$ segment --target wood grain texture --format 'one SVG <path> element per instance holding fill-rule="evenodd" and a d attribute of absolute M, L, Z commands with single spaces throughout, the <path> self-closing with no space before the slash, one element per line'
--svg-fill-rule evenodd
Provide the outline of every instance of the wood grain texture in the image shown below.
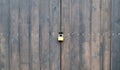
<path fill-rule="evenodd" d="M 30 70 L 29 67 L 30 63 L 29 65 L 30 61 L 29 63 L 29 54 L 30 56 L 29 51 L 29 47 L 30 49 L 29 44 L 29 27 L 30 19 L 29 21 L 30 16 L 29 13 L 30 9 L 29 11 L 29 5 L 30 1 L 28 0 L 20 0 L 20 11 L 19 9 L 20 13 L 20 20 L 19 18 L 20 21 L 19 26 L 19 30 L 20 34 L 19 32 L 20 36 L 19 34 L 20 39 L 19 37 L 20 41 L 20 56 L 21 62 L 20 63 L 21 65 L 20 66 L 21 70 Z"/>
<path fill-rule="evenodd" d="M 112 70 L 120 70 L 120 0 L 112 0 Z"/>
<path fill-rule="evenodd" d="M 39 2 L 40 4 L 39 0 L 31 0 L 30 5 L 31 3 L 31 17 L 30 21 L 31 21 L 30 27 L 30 31 L 31 35 L 30 34 L 31 38 L 30 42 L 31 44 L 31 54 L 30 52 L 31 56 L 31 63 L 32 69 L 30 70 L 40 70 L 40 64 L 39 51 Z"/>
<path fill-rule="evenodd" d="M 100 21 L 101 23 L 100 18 L 100 0 L 92 0 L 92 11 L 91 15 L 92 13 L 91 20 L 92 18 L 91 23 L 91 70 L 100 70 Z"/>
<path fill-rule="evenodd" d="M 50 36 L 49 34 L 50 38 L 50 53 L 49 51 L 50 55 L 50 70 L 60 70 L 60 45 L 58 41 L 57 42 L 57 37 L 60 30 L 60 0 L 50 0 L 50 27 L 49 25 L 50 29 L 49 28 L 50 32 Z"/>
<path fill-rule="evenodd" d="M 80 20 L 80 13 L 81 15 L 80 5 L 81 1 L 79 0 L 70 0 L 69 2 L 70 4 L 68 8 L 70 12 L 69 17 L 70 15 L 69 24 L 71 26 L 68 26 L 70 30 L 70 46 L 68 46 L 70 49 L 70 70 L 82 70 L 80 69 L 81 67 L 80 62 L 83 63 L 80 61 L 81 55 L 79 53 L 83 52 L 81 51 L 82 52 L 78 51 L 81 50 L 80 45 L 80 36 L 79 31 L 80 33 L 80 28 L 79 28 L 81 23 Z"/>
<path fill-rule="evenodd" d="M 101 55 L 101 69 L 104 70 L 110 70 L 110 60 L 111 62 L 110 57 L 110 55 L 111 51 L 110 53 L 111 49 L 111 28 L 110 30 L 111 26 L 111 0 L 102 0 L 101 3 L 101 35 L 100 33 L 101 37 L 101 44 L 100 42 L 101 46 L 100 51 L 101 52 L 100 57 Z"/>
<path fill-rule="evenodd" d="M 110 31 L 110 2 L 111 4 L 110 0 L 109 1 L 103 0 L 73 0 L 69 1 L 65 0 L 67 1 L 62 1 L 62 30 L 65 34 L 65 42 L 63 42 L 62 47 L 62 70 L 80 70 L 78 69 L 85 70 L 101 70 L 101 69 L 105 70 L 109 70 L 110 68 Z"/>
<path fill-rule="evenodd" d="M 10 49 L 10 53 L 9 51 L 10 55 L 10 59 L 9 57 L 10 61 L 10 70 L 20 70 L 19 65 L 20 65 L 19 61 L 20 63 L 19 56 L 20 58 L 19 53 L 19 37 L 18 39 L 19 35 L 18 31 L 19 19 L 19 0 L 10 0 L 10 14 L 9 12 L 10 16 L 10 27 L 9 25 L 10 29 L 10 45 L 9 43 Z"/>
<path fill-rule="evenodd" d="M 62 61 L 61 64 L 62 64 L 61 67 L 62 70 L 70 70 L 70 60 L 71 62 L 70 57 L 70 51 L 71 51 L 70 47 L 72 46 L 71 43 L 71 35 L 70 37 L 71 33 L 71 0 L 62 0 L 62 15 L 61 13 L 62 17 L 61 15 L 62 19 L 62 24 L 61 22 L 62 26 L 61 30 L 62 29 L 61 31 L 63 31 L 65 39 L 64 42 L 63 41 L 61 48 L 62 46 L 61 54 L 61 58 L 62 56 L 61 61 Z"/>
<path fill-rule="evenodd" d="M 49 31 L 50 27 L 50 0 L 40 0 L 40 55 L 41 59 L 40 57 L 41 61 L 40 59 L 41 63 L 41 70 L 50 70 L 50 61 L 49 63 L 50 57 L 50 51 L 49 53 L 50 49 L 50 31 L 49 33 L 50 29 Z"/>
<path fill-rule="evenodd" d="M 9 44 L 8 46 L 9 42 L 9 1 L 7 0 L 0 0 L 0 70 L 9 70 L 10 66 L 9 57 L 10 59 L 9 52 Z"/>
<path fill-rule="evenodd" d="M 91 0 L 80 0 L 80 12 L 82 12 L 78 14 L 80 14 L 79 17 L 80 15 L 79 25 L 80 23 L 79 30 L 79 34 L 80 34 L 79 38 L 80 40 L 79 41 L 80 45 L 79 43 L 80 48 L 79 52 L 81 53 L 79 53 L 80 57 L 80 69 L 83 70 L 90 70 L 90 67 L 91 63 L 90 65 L 91 58 L 90 60 L 91 52 L 91 46 L 90 41 L 91 37 L 90 39 L 91 35 L 91 12 L 92 14 L 91 9 Z M 74 20 L 75 22 L 75 19 Z"/>
<path fill-rule="evenodd" d="M 110 70 L 111 60 L 110 56 L 111 52 L 111 37 L 110 33 L 111 27 L 111 19 L 112 17 L 112 30 L 113 34 L 112 39 L 112 70 L 120 70 L 120 65 L 119 60 L 120 62 L 119 45 L 120 27 L 119 23 L 120 19 L 120 14 L 119 13 L 120 11 L 119 6 L 120 0 L 118 0 L 112 1 L 112 11 L 111 10 L 111 0 L 0 0 L 0 70 Z M 64 34 L 65 41 L 60 44 L 57 40 L 57 36 L 61 30 Z M 112 12 L 112 16 L 111 17 L 111 12 Z"/>

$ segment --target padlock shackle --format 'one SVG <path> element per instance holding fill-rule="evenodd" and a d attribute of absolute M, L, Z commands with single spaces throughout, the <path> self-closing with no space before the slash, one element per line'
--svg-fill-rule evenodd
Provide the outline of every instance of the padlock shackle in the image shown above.
<path fill-rule="evenodd" d="M 63 34 L 63 32 L 59 32 L 59 34 Z"/>

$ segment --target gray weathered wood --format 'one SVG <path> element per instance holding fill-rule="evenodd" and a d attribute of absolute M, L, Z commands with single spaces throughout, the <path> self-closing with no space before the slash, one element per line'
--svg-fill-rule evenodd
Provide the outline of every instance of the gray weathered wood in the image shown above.
<path fill-rule="evenodd" d="M 110 70 L 110 60 L 111 62 L 110 58 L 110 54 L 111 48 L 110 50 L 111 46 L 111 34 L 110 36 L 111 32 L 111 28 L 110 30 L 111 26 L 111 0 L 102 0 L 101 3 L 101 35 L 100 33 L 101 39 L 101 44 L 100 42 L 101 46 L 100 51 L 101 55 L 100 53 L 101 59 L 100 57 L 101 63 L 101 69 L 104 70 Z M 116 70 L 115 68 L 114 70 Z"/>
<path fill-rule="evenodd" d="M 20 61 L 21 66 L 21 68 L 20 66 L 21 70 L 29 70 L 29 62 L 30 64 L 29 59 L 29 54 L 30 56 L 29 51 L 29 27 L 30 19 L 29 21 L 30 16 L 29 11 L 29 0 L 20 0 L 20 17 L 19 22 L 20 20 L 19 27 L 20 27 L 19 30 L 20 34 L 19 32 L 20 36 L 19 35 L 20 39 L 19 37 L 20 41 L 20 55 L 21 63 Z"/>
<path fill-rule="evenodd" d="M 85 70 L 90 70 L 88 69 L 95 70 L 100 70 L 102 69 L 107 70 L 111 67 L 109 67 L 110 63 L 110 11 L 110 0 L 107 1 L 103 0 L 104 1 L 96 0 L 77 0 L 71 1 L 65 0 L 63 1 L 62 2 L 62 31 L 64 32 L 65 36 L 65 40 L 62 45 L 62 69 L 65 70 L 80 70 L 78 69 Z M 105 48 L 102 47 L 104 46 L 100 44 L 104 44 L 105 46 Z M 103 39 L 104 37 L 104 41 Z M 104 61 L 105 59 L 105 63 Z M 109 11 L 106 11 L 107 10 Z M 100 36 L 101 35 L 103 36 Z"/>
<path fill-rule="evenodd" d="M 91 43 L 90 39 L 91 35 L 91 0 L 80 0 L 80 4 L 79 2 L 80 6 L 80 10 L 79 17 L 80 17 L 79 21 L 80 19 L 79 24 L 80 22 L 79 29 L 79 35 L 80 33 L 79 37 L 79 41 L 80 45 L 79 43 L 80 48 L 79 52 L 81 53 L 79 53 L 80 57 L 80 70 L 90 70 L 90 67 L 91 63 L 90 65 L 91 59 L 90 58 L 91 52 L 91 48 L 90 50 L 91 46 L 90 41 Z"/>
<path fill-rule="evenodd" d="M 63 31 L 65 39 L 63 43 L 62 44 L 61 49 L 62 47 L 61 54 L 61 58 L 62 56 L 61 61 L 61 65 L 62 63 L 61 67 L 63 67 L 60 69 L 65 70 L 70 70 L 70 54 L 71 48 L 70 50 L 71 44 L 71 35 L 70 37 L 71 31 L 71 0 L 62 0 L 62 15 L 61 13 L 62 17 L 61 15 L 62 19 L 62 24 L 61 22 L 62 26 L 61 25 L 62 29 L 61 27 L 62 30 L 60 31 Z"/>
<path fill-rule="evenodd" d="M 40 0 L 40 57 L 41 61 L 40 59 L 41 65 L 40 63 L 41 67 L 41 70 L 50 70 L 50 64 L 49 66 L 50 62 L 49 64 L 50 57 L 49 53 L 50 55 L 49 49 L 50 51 L 50 40 L 49 42 L 50 36 L 49 37 L 50 31 L 49 33 L 50 29 L 49 31 L 50 27 L 49 24 L 50 26 L 50 0 Z"/>
<path fill-rule="evenodd" d="M 120 27 L 119 23 L 120 17 L 119 11 L 120 12 L 119 6 L 120 0 L 113 0 L 112 7 L 112 11 L 111 10 L 111 0 L 57 0 L 0 0 L 0 70 L 110 70 L 110 65 L 112 66 L 112 70 L 119 70 L 120 68 L 119 57 L 120 59 L 119 51 L 120 53 L 119 46 Z M 60 44 L 57 40 L 58 33 L 59 31 L 63 31 L 65 40 Z M 111 29 L 111 19 L 112 17 L 112 31 L 113 33 L 112 38 L 112 42 L 111 39 L 110 31 Z M 112 43 L 112 65 L 110 64 L 111 58 L 110 59 L 111 49 L 111 41 Z M 62 2 L 61 4 L 61 11 L 60 9 L 60 2 Z M 62 20 L 59 20 L 61 16 Z M 112 15 L 111 17 L 111 11 Z"/>
<path fill-rule="evenodd" d="M 120 70 L 120 0 L 112 0 L 112 54 L 111 52 L 112 56 L 112 70 Z"/>
<path fill-rule="evenodd" d="M 91 15 L 92 13 L 91 17 L 92 21 L 91 19 L 91 70 L 100 70 L 100 21 L 101 23 L 100 18 L 100 0 L 92 0 L 92 11 Z"/>
<path fill-rule="evenodd" d="M 70 15 L 69 22 L 70 23 L 68 27 L 70 30 L 70 44 L 71 42 L 70 46 L 68 46 L 70 49 L 70 59 L 69 57 L 70 61 L 70 70 L 80 70 L 81 66 L 80 65 L 81 60 L 80 62 L 81 55 L 78 53 L 82 53 L 78 50 L 80 50 L 80 36 L 79 31 L 80 33 L 80 28 L 79 28 L 81 23 L 80 20 L 80 14 L 82 14 L 80 9 L 80 5 L 81 1 L 79 0 L 73 0 L 69 1 L 70 4 L 68 8 L 70 12 L 69 17 Z"/>
<path fill-rule="evenodd" d="M 9 27 L 10 29 L 10 43 L 9 41 L 10 44 L 9 45 L 11 49 L 9 53 L 10 53 L 10 59 L 9 57 L 10 61 L 10 69 L 13 70 L 20 70 L 19 67 L 20 64 L 19 61 L 20 63 L 19 56 L 20 58 L 19 53 L 19 37 L 18 39 L 19 35 L 18 31 L 19 19 L 19 0 L 10 0 L 10 14 L 9 12 L 10 16 L 10 23 L 9 21 L 10 25 Z"/>
<path fill-rule="evenodd" d="M 31 35 L 31 41 L 30 39 L 31 45 L 31 58 L 32 62 L 31 60 L 32 65 L 32 69 L 30 70 L 40 70 L 40 65 L 39 52 L 39 2 L 40 4 L 39 0 L 31 0 L 30 4 L 31 2 L 31 17 L 30 21 L 31 21 L 30 27 L 31 31 L 30 29 Z"/>
<path fill-rule="evenodd" d="M 57 37 L 60 30 L 60 0 L 50 0 L 50 27 L 49 25 L 50 29 L 50 53 L 49 51 L 50 55 L 50 70 L 60 70 L 60 45 L 58 41 L 57 42 Z"/>
<path fill-rule="evenodd" d="M 9 42 L 9 1 L 7 0 L 0 0 L 0 70 L 9 70 L 10 66 L 8 65 L 10 64 L 9 59 L 10 58 L 9 55 L 9 44 L 8 46 Z"/>

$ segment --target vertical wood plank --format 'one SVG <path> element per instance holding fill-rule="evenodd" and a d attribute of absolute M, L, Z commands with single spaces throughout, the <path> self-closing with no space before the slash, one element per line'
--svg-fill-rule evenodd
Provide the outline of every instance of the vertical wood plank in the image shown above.
<path fill-rule="evenodd" d="M 91 27 L 92 25 L 91 29 L 92 33 L 91 34 L 91 70 L 100 70 L 100 0 L 92 0 L 92 17 L 91 15 L 92 22 L 91 20 L 92 24 Z"/>
<path fill-rule="evenodd" d="M 31 7 L 32 5 L 31 10 L 31 21 L 30 19 L 31 23 L 31 50 L 32 62 L 31 60 L 32 64 L 32 70 L 40 70 L 40 66 L 39 53 L 39 0 L 31 0 Z"/>
<path fill-rule="evenodd" d="M 50 66 L 49 59 L 50 61 L 50 56 L 49 53 L 50 55 L 49 49 L 50 51 L 49 47 L 50 49 L 50 43 L 49 38 L 50 40 L 49 35 L 50 31 L 49 33 L 50 18 L 50 0 L 40 0 L 40 44 L 41 42 L 40 47 L 40 55 L 41 59 L 40 57 L 41 61 L 40 59 L 41 63 L 41 70 L 50 70 Z"/>
<path fill-rule="evenodd" d="M 30 22 L 29 17 L 29 0 L 20 0 L 20 27 L 19 25 L 20 29 L 20 39 L 19 37 L 20 41 L 20 52 L 21 66 L 21 70 L 29 70 L 29 20 Z"/>
<path fill-rule="evenodd" d="M 110 57 L 110 52 L 111 48 L 110 50 L 111 46 L 110 48 L 111 44 L 110 41 L 111 43 L 110 39 L 111 40 L 110 36 L 111 37 L 110 33 L 111 35 L 111 30 L 110 32 L 111 28 L 110 30 L 111 26 L 111 0 L 101 0 L 101 44 L 100 42 L 101 46 L 100 51 L 101 52 L 100 57 L 101 55 L 101 69 L 104 70 L 110 70 L 110 60 L 111 62 Z"/>
<path fill-rule="evenodd" d="M 10 67 L 11 65 L 10 70 L 20 70 L 19 67 L 19 40 L 18 36 L 19 38 L 18 28 L 19 20 L 18 22 L 19 18 L 19 0 L 10 0 L 10 22 L 11 20 L 10 25 L 10 45 L 9 45 L 11 49 L 10 58 L 9 57 L 10 61 Z"/>
<path fill-rule="evenodd" d="M 80 15 L 79 21 L 80 19 L 79 23 L 76 24 L 80 24 L 79 27 L 79 40 L 80 38 L 79 43 L 79 48 L 80 46 L 79 50 L 80 49 L 79 51 L 80 63 L 80 70 L 90 70 L 90 61 L 91 49 L 89 48 L 91 48 L 90 44 L 91 46 L 90 41 L 91 27 L 91 0 L 80 0 L 80 4 L 79 2 L 80 6 L 80 10 L 79 17 Z M 74 29 L 76 26 L 78 25 L 74 26 Z M 76 15 L 77 17 L 77 14 Z"/>
<path fill-rule="evenodd" d="M 57 37 L 60 30 L 60 0 L 50 0 L 50 70 L 60 70 L 60 45 L 58 41 L 57 42 Z"/>
<path fill-rule="evenodd" d="M 63 41 L 61 48 L 62 46 L 62 51 L 61 49 L 62 53 L 61 52 L 62 57 L 62 60 L 61 65 L 62 63 L 61 67 L 63 67 L 60 69 L 65 70 L 70 70 L 70 54 L 71 40 L 71 35 L 70 37 L 71 29 L 71 0 L 62 0 L 62 15 L 61 13 L 62 17 L 61 15 L 62 19 L 62 24 L 61 22 L 62 26 L 61 25 L 62 29 L 61 27 L 62 30 L 60 30 L 64 32 L 65 39 L 64 42 Z"/>
<path fill-rule="evenodd" d="M 0 0 L 0 70 L 9 70 L 9 1 L 7 0 Z"/>
<path fill-rule="evenodd" d="M 90 2 L 91 4 L 90 0 L 73 0 L 69 1 L 63 1 L 62 4 L 62 19 L 63 17 L 62 26 L 62 30 L 64 31 L 65 35 L 65 41 L 63 42 L 62 49 L 62 70 L 80 70 L 78 69 L 85 70 L 89 70 L 90 68 L 90 45 L 89 47 L 90 43 Z"/>
<path fill-rule="evenodd" d="M 120 70 L 120 0 L 112 0 L 112 70 Z"/>
<path fill-rule="evenodd" d="M 80 70 L 81 66 L 80 65 L 81 60 L 80 62 L 80 58 L 81 58 L 83 57 L 79 54 L 80 52 L 79 53 L 80 47 L 80 36 L 79 31 L 80 33 L 80 28 L 79 28 L 81 23 L 80 18 L 81 11 L 80 10 L 80 2 L 83 2 L 79 0 L 69 0 L 69 3 L 71 3 L 68 8 L 70 12 L 69 14 L 70 18 L 68 22 L 68 24 L 71 26 L 67 26 L 64 28 L 68 27 L 70 30 L 70 44 L 71 42 L 70 46 L 67 46 L 71 49 L 69 50 L 70 52 L 69 56 L 70 54 L 70 59 L 69 57 L 70 61 L 70 70 Z M 65 22 L 64 24 L 66 24 Z M 65 45 L 64 47 L 66 47 Z M 65 53 L 64 55 L 66 55 Z"/>

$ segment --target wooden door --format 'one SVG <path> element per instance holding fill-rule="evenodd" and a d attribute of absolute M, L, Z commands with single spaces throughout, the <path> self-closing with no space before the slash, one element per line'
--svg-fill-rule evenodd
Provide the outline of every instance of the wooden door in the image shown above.
<path fill-rule="evenodd" d="M 0 0 L 0 70 L 60 70 L 60 49 L 59 42 L 57 42 L 57 37 L 58 33 L 60 30 L 60 1 L 58 0 Z"/>
<path fill-rule="evenodd" d="M 61 65 L 61 69 L 64 70 L 110 70 L 110 45 L 111 37 L 110 33 L 111 27 L 111 6 L 111 1 L 109 0 L 62 0 L 62 31 L 64 32 L 65 36 L 65 40 L 62 44 L 62 51 L 61 55 L 62 55 Z"/>
<path fill-rule="evenodd" d="M 112 56 L 112 70 L 120 70 L 120 0 L 112 0 L 112 54 L 111 52 Z"/>
<path fill-rule="evenodd" d="M 117 33 L 119 33 L 119 0 L 111 1 L 113 0 L 0 0 L 0 70 L 118 70 L 120 69 L 119 58 L 119 36 L 113 36 Z M 58 42 L 57 39 L 58 34 L 61 30 L 64 34 L 64 38 L 65 38 L 64 42 Z M 112 36 L 111 34 L 112 31 Z"/>

